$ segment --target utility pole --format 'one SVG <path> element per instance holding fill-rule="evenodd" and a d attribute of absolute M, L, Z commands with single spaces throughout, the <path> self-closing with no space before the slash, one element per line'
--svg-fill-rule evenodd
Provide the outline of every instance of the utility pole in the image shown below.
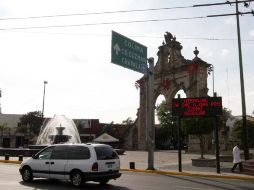
<path fill-rule="evenodd" d="M 253 2 L 254 0 L 235 0 L 235 2 L 225 1 L 227 2 L 222 3 L 218 3 L 204 4 L 194 5 L 194 7 L 209 6 L 214 6 L 223 5 L 230 4 L 228 5 L 235 4 L 236 8 L 236 12 L 234 13 L 227 14 L 211 15 L 206 16 L 209 17 L 215 17 L 228 16 L 232 16 L 236 15 L 237 27 L 238 47 L 239 55 L 239 59 L 240 79 L 241 92 L 242 110 L 242 121 L 244 137 L 244 154 L 245 160 L 248 160 L 249 158 L 248 136 L 248 128 L 246 124 L 246 111 L 245 94 L 244 83 L 243 68 L 242 59 L 241 40 L 240 27 L 239 14 L 243 15 L 244 14 L 253 14 L 254 16 L 254 12 L 253 10 L 248 12 L 241 12 L 240 14 L 238 7 L 239 3 L 244 3 L 245 7 L 246 5 L 248 6 L 249 4 L 247 3 Z"/>
<path fill-rule="evenodd" d="M 148 161 L 148 170 L 154 170 L 154 155 L 155 141 L 155 137 L 154 118 L 154 58 L 149 58 L 148 60 L 149 66 L 148 77 L 148 81 L 147 100 L 147 135 Z"/>
<path fill-rule="evenodd" d="M 240 27 L 239 16 L 238 4 L 238 0 L 236 0 L 236 11 L 237 29 L 238 42 L 239 60 L 240 77 L 241 91 L 242 109 L 242 121 L 244 136 L 244 154 L 245 160 L 249 160 L 249 156 L 248 141 L 248 129 L 246 123 L 246 110 L 245 95 L 244 82 L 243 69 L 242 58 L 241 41 Z"/>

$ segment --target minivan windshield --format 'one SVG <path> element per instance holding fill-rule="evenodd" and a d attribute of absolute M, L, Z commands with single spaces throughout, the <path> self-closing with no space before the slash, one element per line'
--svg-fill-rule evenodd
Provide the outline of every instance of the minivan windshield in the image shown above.
<path fill-rule="evenodd" d="M 108 146 L 96 146 L 95 149 L 97 157 L 97 160 L 102 160 L 117 159 L 118 157 L 117 153 L 116 153 L 112 147 Z"/>

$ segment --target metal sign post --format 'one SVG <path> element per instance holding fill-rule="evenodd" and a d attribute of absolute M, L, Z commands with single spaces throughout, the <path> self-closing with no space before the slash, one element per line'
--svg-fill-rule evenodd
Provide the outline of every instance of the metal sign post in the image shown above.
<path fill-rule="evenodd" d="M 178 117 L 178 168 L 179 172 L 182 172 L 182 161 L 181 146 L 181 117 Z"/>
<path fill-rule="evenodd" d="M 148 80 L 148 90 L 147 99 L 148 97 L 147 106 L 147 133 L 148 131 L 147 136 L 148 154 L 148 170 L 154 170 L 154 155 L 155 141 L 155 137 L 154 118 L 154 58 L 149 58 L 148 61 L 149 65 Z"/>
<path fill-rule="evenodd" d="M 217 173 L 220 173 L 220 158 L 219 154 L 220 156 L 219 143 L 219 139 L 218 124 L 219 123 L 218 120 L 219 120 L 218 116 L 215 116 L 215 145 L 216 151 L 215 149 L 216 153 L 216 169 Z"/>
<path fill-rule="evenodd" d="M 112 30 L 111 56 L 111 62 L 118 65 L 122 66 L 135 71 L 148 75 L 147 99 L 147 108 L 146 112 L 147 118 L 146 125 L 147 123 L 147 135 L 146 133 L 147 138 L 148 158 L 148 170 L 154 170 L 154 159 L 155 139 L 154 116 L 154 104 L 155 106 L 154 97 L 154 58 L 148 58 L 149 67 L 148 71 L 147 64 L 147 47 L 132 40 Z"/>

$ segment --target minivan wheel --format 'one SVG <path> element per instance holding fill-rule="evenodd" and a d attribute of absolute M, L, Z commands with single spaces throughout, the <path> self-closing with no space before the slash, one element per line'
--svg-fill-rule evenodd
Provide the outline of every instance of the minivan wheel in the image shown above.
<path fill-rule="evenodd" d="M 29 182 L 33 180 L 33 175 L 31 169 L 28 167 L 26 167 L 22 169 L 22 178 L 24 182 Z"/>
<path fill-rule="evenodd" d="M 105 180 L 103 180 L 99 181 L 100 185 L 102 185 L 102 186 L 107 184 L 109 180 L 107 179 Z"/>
<path fill-rule="evenodd" d="M 71 176 L 71 181 L 72 185 L 76 186 L 77 187 L 81 186 L 84 180 L 83 181 L 83 176 L 81 172 L 77 171 L 76 171 L 72 173 Z"/>

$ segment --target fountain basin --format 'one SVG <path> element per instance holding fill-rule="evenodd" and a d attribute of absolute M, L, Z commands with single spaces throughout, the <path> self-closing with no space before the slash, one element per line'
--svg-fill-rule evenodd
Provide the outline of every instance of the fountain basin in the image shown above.
<path fill-rule="evenodd" d="M 37 149 L 21 148 L 0 148 L 0 156 L 5 156 L 7 154 L 11 156 L 18 157 L 19 155 L 23 155 L 25 157 L 30 157 L 34 154 L 35 154 L 41 150 L 42 149 Z"/>

